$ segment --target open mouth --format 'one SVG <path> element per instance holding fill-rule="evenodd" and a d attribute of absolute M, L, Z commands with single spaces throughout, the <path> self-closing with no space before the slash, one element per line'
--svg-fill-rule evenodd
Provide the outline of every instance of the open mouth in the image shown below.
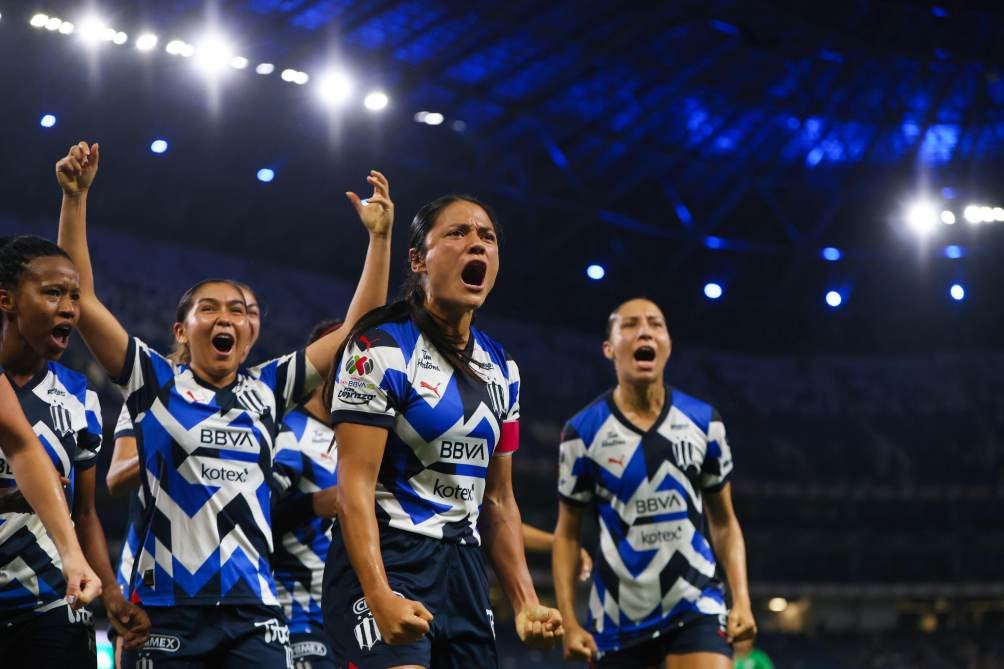
<path fill-rule="evenodd" d="M 232 334 L 224 333 L 220 333 L 212 337 L 211 342 L 218 353 L 227 354 L 232 350 L 235 344 L 235 339 Z"/>
<path fill-rule="evenodd" d="M 656 357 L 656 352 L 654 348 L 649 346 L 642 346 L 634 351 L 634 360 L 641 362 L 653 362 Z"/>
<path fill-rule="evenodd" d="M 53 328 L 51 336 L 57 343 L 63 347 L 68 345 L 70 336 L 73 330 L 72 326 L 64 324 Z"/>
<path fill-rule="evenodd" d="M 461 274 L 462 281 L 468 286 L 481 288 L 483 286 L 487 270 L 487 265 L 484 261 L 478 260 L 471 260 L 464 267 Z"/>

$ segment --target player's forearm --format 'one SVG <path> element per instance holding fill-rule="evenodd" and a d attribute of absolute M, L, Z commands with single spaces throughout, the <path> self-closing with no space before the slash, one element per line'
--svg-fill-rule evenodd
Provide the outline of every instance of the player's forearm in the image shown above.
<path fill-rule="evenodd" d="M 81 294 L 82 299 L 95 295 L 93 274 L 86 235 L 86 218 L 87 190 L 74 195 L 64 193 L 60 212 L 57 244 L 71 256 L 79 275 Z"/>
<path fill-rule="evenodd" d="M 554 545 L 554 535 L 528 524 L 522 523 L 522 533 L 525 549 L 531 552 L 547 552 L 551 551 Z"/>
<path fill-rule="evenodd" d="M 712 528 L 711 533 L 712 542 L 717 556 L 727 579 L 733 602 L 749 603 L 750 599 L 749 593 L 746 560 L 746 552 L 744 538 L 738 520 L 733 516 L 731 520 L 720 528 Z"/>
<path fill-rule="evenodd" d="M 346 312 L 345 323 L 349 328 L 364 314 L 385 304 L 387 299 L 391 251 L 391 236 L 389 228 L 385 235 L 370 233 L 370 237 L 363 269 L 357 288 Z"/>
<path fill-rule="evenodd" d="M 575 584 L 576 580 L 577 562 L 581 546 L 579 538 L 575 536 L 568 536 L 556 531 L 552 556 L 552 573 L 557 604 L 566 628 L 578 625 L 575 606 L 576 596 Z"/>
<path fill-rule="evenodd" d="M 511 493 L 495 496 L 486 493 L 480 516 L 480 528 L 488 549 L 488 553 L 497 577 L 515 611 L 519 611 L 529 605 L 534 605 L 539 603 L 526 562 L 522 525 L 518 507 Z"/>
<path fill-rule="evenodd" d="M 390 594 L 391 590 L 383 565 L 379 536 L 379 531 L 375 514 L 375 499 L 372 485 L 361 484 L 346 477 L 339 487 L 340 505 L 344 512 L 339 523 L 350 561 L 359 580 L 366 598 L 371 601 Z"/>
<path fill-rule="evenodd" d="M 110 493 L 114 496 L 125 495 L 138 487 L 140 483 L 140 473 L 139 458 L 136 456 L 129 458 L 114 460 L 110 463 L 108 472 L 106 476 L 106 484 Z"/>
<path fill-rule="evenodd" d="M 4 438 L 4 451 L 20 490 L 39 518 L 55 544 L 61 556 L 65 556 L 71 553 L 81 554 L 81 548 L 76 537 L 64 494 L 56 471 L 34 434 L 24 423 L 29 432 L 20 439 L 9 439 L 7 434 L 0 435 Z"/>
<path fill-rule="evenodd" d="M 102 585 L 102 599 L 121 595 L 114 571 L 111 566 L 105 535 L 95 509 L 92 504 L 89 508 L 75 508 L 75 524 L 77 536 L 85 557 L 100 580 Z"/>

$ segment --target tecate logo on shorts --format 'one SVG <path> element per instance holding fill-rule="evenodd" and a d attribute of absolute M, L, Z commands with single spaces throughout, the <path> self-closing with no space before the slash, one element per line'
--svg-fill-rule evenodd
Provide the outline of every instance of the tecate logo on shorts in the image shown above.
<path fill-rule="evenodd" d="M 302 641 L 293 644 L 293 651 L 294 659 L 298 659 L 304 657 L 322 657 L 327 656 L 327 647 L 322 643 L 314 641 Z"/>
<path fill-rule="evenodd" d="M 179 637 L 170 635 L 151 634 L 143 648 L 146 650 L 153 650 L 172 653 L 180 650 L 181 643 Z"/>

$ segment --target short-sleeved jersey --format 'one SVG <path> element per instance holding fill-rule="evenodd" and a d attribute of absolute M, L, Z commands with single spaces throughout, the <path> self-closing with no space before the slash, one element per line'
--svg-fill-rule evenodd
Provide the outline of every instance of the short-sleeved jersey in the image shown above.
<path fill-rule="evenodd" d="M 188 365 L 176 365 L 137 339 L 131 339 L 119 383 L 134 426 L 140 460 L 145 512 L 139 527 L 140 546 L 129 591 L 149 606 L 278 604 L 269 559 L 272 549 L 270 514 L 273 460 L 280 423 L 285 413 L 307 388 L 320 381 L 301 351 L 249 368 L 240 369 L 234 383 L 219 389 L 199 379 Z"/>
<path fill-rule="evenodd" d="M 129 493 L 129 500 L 126 529 L 116 573 L 116 580 L 124 592 L 128 590 L 136 555 L 139 549 L 140 541 L 139 531 L 142 521 L 145 507 L 143 501 L 143 487 L 141 485 Z M 115 442 L 124 437 L 136 437 L 131 417 L 127 407 L 124 403 L 117 420 L 113 438 Z"/>
<path fill-rule="evenodd" d="M 323 631 L 323 618 L 321 606 L 323 571 L 331 541 L 332 520 L 312 516 L 308 520 L 277 537 L 273 559 L 273 567 L 280 603 L 284 610 L 291 633 L 297 634 Z M 313 417 L 302 406 L 287 413 L 283 421 L 283 428 L 279 435 L 275 477 L 280 488 L 286 491 L 279 503 L 286 503 L 337 484 L 336 465 L 336 450 L 330 450 L 334 434 L 330 427 Z"/>
<path fill-rule="evenodd" d="M 565 424 L 560 449 L 559 495 L 563 501 L 576 505 L 593 504 L 598 517 L 600 540 L 589 603 L 589 620 L 600 652 L 609 652 L 656 636 L 671 623 L 702 614 L 714 615 L 726 613 L 722 584 L 715 578 L 716 562 L 704 533 L 702 493 L 722 488 L 734 468 L 722 420 L 711 406 L 668 386 L 663 411 L 650 430 L 642 434 L 618 409 L 609 390 Z"/>
<path fill-rule="evenodd" d="M 387 428 L 388 438 L 376 486 L 376 511 L 379 524 L 449 542 L 480 545 L 477 524 L 490 458 L 511 453 L 518 447 L 519 370 L 500 345 L 472 326 L 466 352 L 475 362 L 471 365 L 479 380 L 456 371 L 410 320 L 385 323 L 351 341 L 340 361 L 332 401 L 333 423 L 349 422 Z"/>
<path fill-rule="evenodd" d="M 76 472 L 94 467 L 101 442 L 101 410 L 96 393 L 88 388 L 86 377 L 55 362 L 49 363 L 21 388 L 11 382 L 24 413 L 59 474 L 70 481 L 68 493 L 72 501 Z M 65 583 L 61 571 L 61 561 L 54 544 L 46 532 L 38 516 L 33 513 L 0 513 L 0 618 L 31 610 L 44 611 L 60 604 L 65 593 Z M 17 485 L 8 463 L 0 453 L 0 487 L 12 488 Z"/>

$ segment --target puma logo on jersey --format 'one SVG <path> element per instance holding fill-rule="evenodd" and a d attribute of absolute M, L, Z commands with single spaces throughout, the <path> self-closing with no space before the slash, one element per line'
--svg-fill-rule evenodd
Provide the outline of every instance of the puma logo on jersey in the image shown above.
<path fill-rule="evenodd" d="M 441 382 L 435 386 L 431 385 L 425 381 L 420 381 L 420 388 L 427 389 L 433 392 L 438 399 L 440 397 L 440 393 L 439 388 L 441 386 Z"/>

